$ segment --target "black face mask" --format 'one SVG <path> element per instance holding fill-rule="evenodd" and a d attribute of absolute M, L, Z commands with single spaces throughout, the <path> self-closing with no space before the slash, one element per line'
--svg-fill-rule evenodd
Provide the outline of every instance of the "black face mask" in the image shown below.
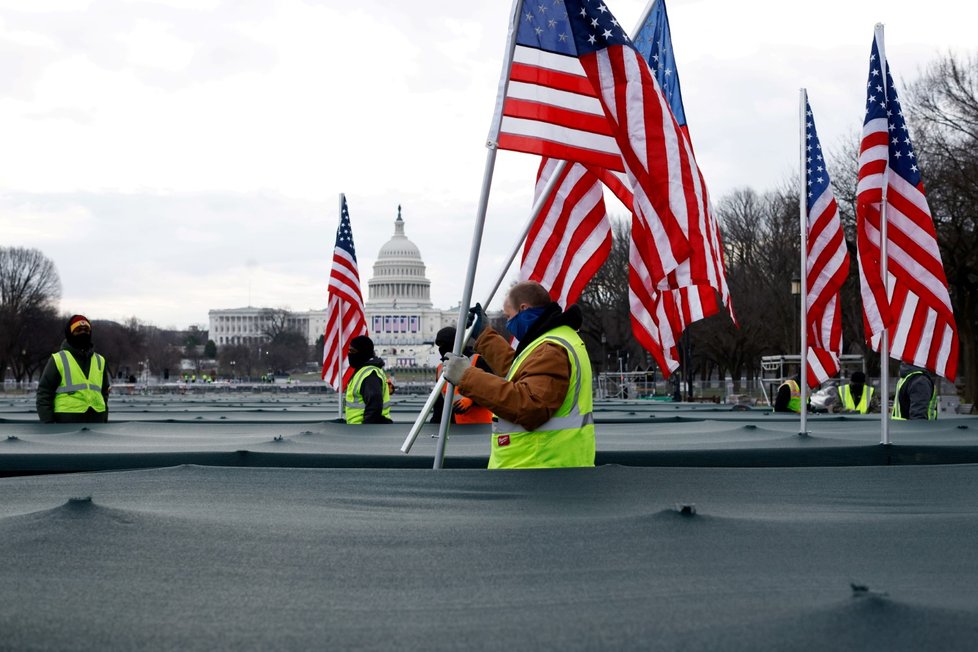
<path fill-rule="evenodd" d="M 348 354 L 348 359 L 351 367 L 358 368 L 366 365 L 371 356 L 362 352 L 355 352 L 351 350 Z"/>
<path fill-rule="evenodd" d="M 92 344 L 92 335 L 89 333 L 80 333 L 78 334 L 72 334 L 67 336 L 66 341 L 72 346 L 80 350 L 85 350 L 91 348 Z"/>

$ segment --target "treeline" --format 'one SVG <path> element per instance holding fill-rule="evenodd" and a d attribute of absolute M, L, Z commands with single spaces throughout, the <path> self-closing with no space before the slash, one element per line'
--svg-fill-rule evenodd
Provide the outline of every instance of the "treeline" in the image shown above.
<path fill-rule="evenodd" d="M 105 357 L 109 372 L 114 380 L 141 379 L 144 373 L 160 379 L 178 379 L 183 373 L 234 378 L 257 378 L 274 372 L 286 372 L 305 367 L 307 361 L 320 359 L 322 349 L 308 346 L 304 335 L 291 329 L 287 310 L 267 309 L 264 315 L 264 331 L 260 342 L 217 347 L 205 331 L 193 326 L 184 331 L 161 329 L 133 317 L 122 323 L 98 319 L 90 313 L 96 350 Z M 64 327 L 70 315 L 60 313 L 61 283 L 55 264 L 39 250 L 15 247 L 0 247 L 0 381 L 10 378 L 18 382 L 34 380 L 39 376 L 51 354 L 59 349 L 64 338 Z"/>
<path fill-rule="evenodd" d="M 54 263 L 39 250 L 15 247 L 0 247 L 0 382 L 9 378 L 19 382 L 37 379 L 52 353 L 59 349 L 64 338 L 64 327 L 70 315 L 60 313 L 57 306 L 61 297 L 61 282 Z M 195 329 L 188 331 L 164 330 L 132 318 L 123 323 L 96 319 L 91 316 L 96 349 L 105 357 L 112 378 L 139 376 L 144 370 L 162 377 L 170 372 L 177 375 L 183 358 L 202 359 L 206 334 Z"/>
<path fill-rule="evenodd" d="M 762 191 L 741 188 L 715 202 L 724 240 L 728 279 L 739 328 L 724 314 L 692 324 L 683 340 L 680 355 L 690 355 L 689 366 L 695 376 L 705 379 L 729 374 L 735 379 L 761 377 L 760 360 L 762 355 L 798 353 L 798 297 L 791 294 L 791 281 L 800 277 L 798 182 L 795 176 L 776 188 Z M 964 402 L 976 403 L 978 391 L 978 212 L 978 55 L 965 58 L 947 55 L 928 67 L 902 96 L 936 229 L 961 342 L 958 382 Z M 627 288 L 629 222 L 620 219 L 615 227 L 615 242 L 609 261 L 583 293 L 581 303 L 588 308 L 584 333 L 599 368 L 617 370 L 620 358 L 631 369 L 646 369 L 650 359 L 631 336 Z M 855 133 L 829 157 L 829 171 L 844 227 L 851 260 L 849 278 L 842 292 L 844 353 L 866 354 L 871 373 L 879 373 L 879 357 L 865 345 L 856 260 L 855 197 L 860 134 Z"/>
<path fill-rule="evenodd" d="M 756 378 L 761 376 L 760 360 L 763 355 L 798 353 L 798 297 L 791 294 L 791 280 L 800 276 L 797 177 L 769 190 L 740 189 L 714 203 L 724 239 L 728 279 L 739 328 L 724 313 L 691 325 L 679 351 L 694 375 L 700 378 Z M 978 57 L 946 56 L 933 63 L 902 95 L 937 232 L 962 348 L 958 380 L 964 402 L 978 403 L 978 157 Z M 249 377 L 277 370 L 289 370 L 321 357 L 322 341 L 310 350 L 302 335 L 288 330 L 286 310 L 270 311 L 263 343 L 221 347 L 220 351 L 200 332 L 166 332 L 133 319 L 123 324 L 95 322 L 95 340 L 114 373 L 135 374 L 145 368 L 158 377 L 164 369 L 175 370 L 181 359 L 216 359 L 218 375 Z M 18 380 L 34 378 L 49 356 L 60 344 L 65 316 L 56 313 L 61 287 L 55 266 L 37 250 L 0 247 L 0 380 L 8 373 Z M 615 224 L 614 245 L 608 261 L 587 287 L 580 301 L 585 310 L 584 336 L 598 371 L 650 369 L 651 359 L 632 337 L 628 301 L 628 221 L 620 220 Z M 879 359 L 865 344 L 856 264 L 855 201 L 859 133 L 854 130 L 846 142 L 829 155 L 829 172 L 840 209 L 852 263 L 842 294 L 844 353 L 866 354 L 871 374 L 879 373 Z"/>

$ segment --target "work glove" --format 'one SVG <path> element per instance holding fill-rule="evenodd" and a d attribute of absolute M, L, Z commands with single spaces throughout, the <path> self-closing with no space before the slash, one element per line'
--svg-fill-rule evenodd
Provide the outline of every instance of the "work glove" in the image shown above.
<path fill-rule="evenodd" d="M 454 385 L 458 385 L 465 371 L 470 365 L 470 361 L 468 357 L 451 353 L 447 356 L 443 366 L 443 374 L 446 379 Z"/>
<path fill-rule="evenodd" d="M 473 340 L 477 339 L 484 329 L 485 327 L 485 315 L 480 303 L 476 303 L 474 307 L 470 308 L 469 313 L 467 317 L 466 324 L 467 329 L 471 327 L 472 331 L 471 336 Z"/>
<path fill-rule="evenodd" d="M 471 408 L 473 404 L 472 400 L 466 397 L 459 397 L 453 404 L 453 412 L 456 414 L 464 414 Z"/>

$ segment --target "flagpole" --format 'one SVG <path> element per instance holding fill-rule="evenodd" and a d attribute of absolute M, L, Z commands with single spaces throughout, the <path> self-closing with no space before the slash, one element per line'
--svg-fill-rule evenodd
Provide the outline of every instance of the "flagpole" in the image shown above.
<path fill-rule="evenodd" d="M 343 308 L 343 301 L 337 301 L 338 317 L 338 322 L 340 326 L 340 336 L 338 339 L 336 350 L 337 364 L 337 378 L 338 382 L 337 387 L 338 419 L 344 419 L 344 404 L 343 379 L 344 373 L 342 362 L 342 342 Z"/>
<path fill-rule="evenodd" d="M 557 185 L 557 180 L 568 165 L 567 161 L 560 161 L 534 205 L 524 231 L 517 241 L 508 260 L 504 265 L 495 284 L 483 305 L 486 306 L 491 302 L 531 229 L 534 222 Z M 495 143 L 502 117 L 502 105 L 506 90 L 515 47 L 515 37 L 518 26 L 517 21 L 522 4 L 522 0 L 514 0 L 507 48 L 491 132 L 487 145 L 494 160 Z M 436 401 L 446 381 L 443 376 L 437 380 L 436 384 L 401 447 L 402 452 L 409 453 Z M 446 401 L 439 429 L 434 468 L 440 468 L 443 460 L 446 435 L 451 412 L 448 407 L 451 401 Z M 650 0 L 641 14 L 634 31 L 640 30 L 653 10 L 656 0 Z M 460 353 L 459 340 L 463 319 L 460 313 L 459 326 L 456 330 L 456 353 Z M 460 306 L 460 312 L 467 311 L 468 303 L 465 299 Z M 462 342 L 468 339 L 471 333 L 465 332 Z M 471 301 L 471 289 L 467 287 L 468 293 L 467 298 Z M 483 209 L 480 220 L 484 223 L 485 214 Z M 482 226 L 477 224 L 480 240 Z M 449 382 L 449 390 L 453 395 L 454 389 Z M 488 196 L 479 201 L 488 201 Z"/>
<path fill-rule="evenodd" d="M 343 344 L 342 340 L 343 324 L 343 301 L 337 301 L 339 332 L 337 339 L 336 353 L 337 361 L 337 404 L 338 412 L 337 419 L 341 421 L 344 420 L 344 395 L 342 383 L 343 378 L 342 357 Z M 345 193 L 339 193 L 339 211 L 340 221 L 342 221 L 343 208 L 345 201 Z"/>
<path fill-rule="evenodd" d="M 889 326 L 883 329 L 881 336 L 880 358 L 881 376 L 880 381 L 881 401 L 881 445 L 890 445 L 888 400 L 889 394 Z M 880 232 L 880 272 L 885 294 L 889 302 L 888 263 L 888 248 L 887 205 L 889 161 L 889 144 L 887 144 L 887 163 L 883 170 L 880 218 L 881 223 Z M 884 26 L 881 22 L 875 25 L 875 36 L 880 57 L 882 83 L 884 90 L 883 97 L 886 104 L 889 92 L 887 76 L 888 68 L 884 44 Z M 898 397 L 894 396 L 894 402 Z"/>
<path fill-rule="evenodd" d="M 569 162 L 563 160 L 558 162 L 551 175 L 533 206 L 530 215 L 522 232 L 516 241 L 497 278 L 486 299 L 481 305 L 488 306 L 505 279 L 506 275 L 524 243 L 534 223 L 552 194 Z M 435 386 L 401 447 L 402 452 L 409 453 L 432 409 L 446 381 L 443 376 L 439 376 Z M 471 335 L 471 328 L 465 332 L 464 343 Z"/>
<path fill-rule="evenodd" d="M 807 201 L 807 154 L 806 143 L 807 103 L 807 89 L 801 88 L 799 93 L 800 165 L 800 186 L 799 199 L 800 221 L 800 265 L 801 269 L 800 322 L 800 397 L 801 401 L 800 414 L 800 436 L 807 436 L 807 403 L 808 395 L 807 362 L 807 320 L 808 262 L 807 257 L 808 236 Z"/>
<path fill-rule="evenodd" d="M 656 0 L 649 0 L 644 10 L 640 16 L 639 20 L 635 29 L 632 33 L 637 33 L 646 22 L 654 7 L 656 3 Z"/>
<path fill-rule="evenodd" d="M 495 162 L 498 150 L 497 141 L 502 119 L 502 109 L 516 45 L 516 35 L 522 0 L 514 0 L 513 4 L 506 51 L 493 119 L 486 145 L 488 149 L 482 185 L 470 250 L 469 261 L 463 292 L 460 304 L 453 352 L 457 355 L 461 354 L 465 337 L 465 326 L 472 295 L 475 273 L 477 268 Z M 434 469 L 442 469 L 448 431 L 451 420 L 450 416 L 439 423 L 439 432 L 433 464 Z M 454 386 L 448 382 L 447 394 L 449 398 L 454 394 Z M 451 401 L 446 399 L 446 412 L 450 415 L 448 411 Z"/>

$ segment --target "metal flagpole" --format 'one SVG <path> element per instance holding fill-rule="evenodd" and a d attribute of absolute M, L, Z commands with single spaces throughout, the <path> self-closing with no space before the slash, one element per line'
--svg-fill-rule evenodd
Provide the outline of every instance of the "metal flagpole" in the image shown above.
<path fill-rule="evenodd" d="M 494 167 L 497 153 L 497 141 L 502 118 L 502 108 L 516 45 L 516 35 L 522 0 L 514 0 L 508 36 L 508 40 L 496 106 L 488 139 L 486 145 L 488 149 L 483 180 L 470 250 L 469 263 L 460 305 L 453 351 L 456 355 L 460 354 L 465 337 L 465 324 L 471 300 L 475 274 L 477 268 Z M 439 433 L 433 465 L 434 470 L 442 468 L 450 418 L 442 420 L 439 426 Z M 454 386 L 449 382 L 447 391 L 449 398 L 454 392 Z M 446 406 L 451 405 L 451 401 L 446 401 Z"/>
<path fill-rule="evenodd" d="M 344 405 L 343 378 L 342 341 L 343 325 L 343 302 L 338 300 L 337 307 L 339 311 L 338 320 L 340 332 L 337 342 L 338 345 L 336 353 L 337 361 L 337 381 L 338 419 L 344 419 Z"/>
<path fill-rule="evenodd" d="M 516 243 L 508 260 L 504 265 L 496 282 L 482 306 L 487 306 L 492 300 L 503 281 L 508 270 L 523 244 L 536 218 L 556 186 L 556 181 L 569 163 L 561 160 L 533 208 L 524 230 Z M 514 0 L 506 58 L 504 64 L 492 130 L 487 144 L 494 163 L 495 153 L 495 142 L 500 125 L 503 99 L 515 48 L 515 35 L 517 28 L 517 19 L 520 14 L 521 0 Z M 406 453 L 410 451 L 442 388 L 447 382 L 444 377 L 440 377 L 401 447 L 401 451 Z M 434 468 L 441 468 L 450 414 L 449 406 L 452 401 L 446 401 L 439 430 Z M 456 330 L 455 353 L 461 353 L 459 337 L 464 321 L 463 312 L 467 312 L 467 303 L 464 299 L 460 307 L 460 315 L 459 326 Z M 641 14 L 634 32 L 640 30 L 650 15 L 657 0 L 650 0 Z M 481 243 L 481 232 L 485 217 L 484 205 L 480 211 L 481 224 L 476 224 Z M 471 278 L 467 279 L 466 298 L 471 301 Z M 488 189 L 484 188 L 485 194 L 479 204 L 488 201 Z M 471 334 L 467 331 L 461 339 L 462 344 Z M 487 159 L 487 173 L 491 178 L 491 169 Z M 454 389 L 449 382 L 448 394 L 453 394 Z"/>
<path fill-rule="evenodd" d="M 337 388 L 338 414 L 337 419 L 344 420 L 344 395 L 342 383 L 343 376 L 342 357 L 343 313 L 343 302 L 337 300 L 339 332 L 337 340 L 337 348 L 336 352 L 337 360 L 337 375 L 338 383 Z M 340 220 L 342 220 L 342 212 L 345 199 L 344 193 L 339 193 L 339 210 Z"/>
<path fill-rule="evenodd" d="M 889 327 L 885 327 L 881 335 L 880 359 L 881 423 L 881 445 L 890 445 L 888 400 L 889 392 Z M 888 277 L 887 216 L 887 204 L 889 160 L 889 151 L 887 146 L 887 162 L 883 171 L 881 205 L 880 252 L 880 272 L 888 304 L 890 297 Z M 888 98 L 889 91 L 887 78 L 888 68 L 884 44 L 884 27 L 882 23 L 877 23 L 875 27 L 875 36 L 879 52 L 884 92 L 883 98 Z M 894 395 L 894 401 L 898 398 Z"/>
<path fill-rule="evenodd" d="M 492 300 L 504 280 L 508 271 L 519 252 L 533 225 L 552 193 L 565 169 L 569 165 L 567 161 L 559 161 L 543 190 L 531 210 L 531 214 L 523 230 L 514 245 L 485 301 L 482 305 L 487 306 Z M 441 375 L 402 446 L 401 451 L 405 453 L 409 452 L 429 415 L 438 396 L 447 381 Z M 471 336 L 471 329 L 467 329 L 463 343 Z"/>
<path fill-rule="evenodd" d="M 800 422 L 800 436 L 807 436 L 807 407 L 808 393 L 807 370 L 807 289 L 808 278 L 807 269 L 808 265 L 807 258 L 808 230 L 807 207 L 807 90 L 803 87 L 799 92 L 800 144 L 800 189 L 799 198 L 800 220 L 800 265 L 801 269 L 800 322 L 800 377 L 799 382 L 801 395 Z"/>

